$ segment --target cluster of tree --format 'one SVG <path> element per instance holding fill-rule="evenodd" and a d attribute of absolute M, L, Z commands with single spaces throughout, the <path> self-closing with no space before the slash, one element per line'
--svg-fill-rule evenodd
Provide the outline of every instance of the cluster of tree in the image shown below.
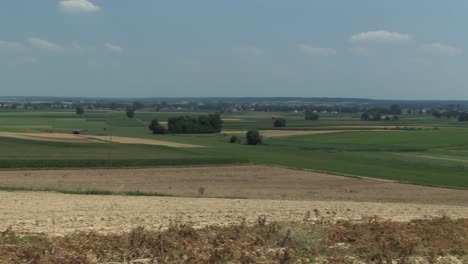
<path fill-rule="evenodd" d="M 133 117 L 134 119 L 135 113 L 136 110 L 134 108 L 128 108 L 126 111 L 126 115 L 127 117 L 132 119 Z"/>
<path fill-rule="evenodd" d="M 223 122 L 219 113 L 207 115 L 201 115 L 197 117 L 187 116 L 182 116 L 170 118 L 168 120 L 168 131 L 171 133 L 185 134 L 200 133 L 218 133 L 221 131 Z"/>
<path fill-rule="evenodd" d="M 305 120 L 318 120 L 320 116 L 318 115 L 320 114 L 316 113 L 317 112 L 311 109 L 307 109 L 305 112 Z"/>
<path fill-rule="evenodd" d="M 149 125 L 148 127 L 150 131 L 151 130 L 153 134 L 166 134 L 167 132 L 166 128 L 163 125 L 159 123 L 158 119 L 153 119 Z"/>
<path fill-rule="evenodd" d="M 453 110 L 446 111 L 432 110 L 431 112 L 434 117 L 437 118 L 456 118 L 464 114 L 465 113 Z"/>
<path fill-rule="evenodd" d="M 283 118 L 274 118 L 273 126 L 276 127 L 280 128 L 282 127 L 286 127 L 286 120 Z"/>
<path fill-rule="evenodd" d="M 399 115 L 403 114 L 402 113 L 402 110 L 400 106 L 396 104 L 394 104 L 387 108 L 379 107 L 375 108 L 371 108 L 367 110 L 361 115 L 361 119 L 367 121 L 398 120 L 399 120 Z"/>
<path fill-rule="evenodd" d="M 0 109 L 17 109 L 19 104 L 12 104 L 4 103 L 0 103 Z"/>
<path fill-rule="evenodd" d="M 370 114 L 366 112 L 361 115 L 361 119 L 365 121 L 384 121 L 382 120 L 389 121 L 394 121 L 399 120 L 399 116 L 397 115 L 383 115 L 379 113 L 375 114 Z"/>
<path fill-rule="evenodd" d="M 263 138 L 260 134 L 258 130 L 249 130 L 246 134 L 246 140 L 248 145 L 258 145 L 262 143 Z"/>
<path fill-rule="evenodd" d="M 84 108 L 81 106 L 77 106 L 75 109 L 76 114 L 80 116 L 82 116 L 85 112 Z"/>
<path fill-rule="evenodd" d="M 466 112 L 461 114 L 458 116 L 458 121 L 463 122 L 467 122 L 468 120 L 468 113 Z"/>

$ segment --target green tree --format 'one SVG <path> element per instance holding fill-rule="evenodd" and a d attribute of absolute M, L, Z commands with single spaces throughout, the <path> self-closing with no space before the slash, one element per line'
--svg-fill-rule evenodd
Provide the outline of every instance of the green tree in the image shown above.
<path fill-rule="evenodd" d="M 319 119 L 319 115 L 312 110 L 310 109 L 309 109 L 305 111 L 305 120 L 317 120 Z"/>
<path fill-rule="evenodd" d="M 126 111 L 126 116 L 129 118 L 134 118 L 135 114 L 135 109 L 133 108 L 128 108 Z"/>
<path fill-rule="evenodd" d="M 365 112 L 361 115 L 361 119 L 365 121 L 368 121 L 370 119 L 370 115 L 366 112 Z"/>
<path fill-rule="evenodd" d="M 262 143 L 262 137 L 259 132 L 258 130 L 249 130 L 246 134 L 246 140 L 248 145 L 257 145 Z"/>
<path fill-rule="evenodd" d="M 237 136 L 233 135 L 233 137 L 232 135 L 229 142 L 232 143 L 239 143 L 240 141 L 240 140 Z"/>
<path fill-rule="evenodd" d="M 282 118 L 276 118 L 273 123 L 273 126 L 276 127 L 286 127 L 286 120 Z"/>
<path fill-rule="evenodd" d="M 402 110 L 400 106 L 401 105 L 396 104 L 392 104 L 394 105 L 391 105 L 389 110 L 390 114 L 395 115 L 400 115 L 402 114 Z"/>
<path fill-rule="evenodd" d="M 148 127 L 150 131 L 151 130 L 153 134 L 166 134 L 167 132 L 166 128 L 162 125 L 161 125 L 157 119 L 153 119 L 149 125 Z"/>
<path fill-rule="evenodd" d="M 76 114 L 80 116 L 82 116 L 85 112 L 84 108 L 81 106 L 77 106 L 75 110 Z"/>
<path fill-rule="evenodd" d="M 134 102 L 133 103 L 133 109 L 139 110 L 144 108 L 144 104 L 142 102 L 136 101 Z"/>

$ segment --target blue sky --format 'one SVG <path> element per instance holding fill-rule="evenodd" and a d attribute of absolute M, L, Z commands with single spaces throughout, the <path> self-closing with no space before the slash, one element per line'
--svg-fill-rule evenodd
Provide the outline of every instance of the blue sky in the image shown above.
<path fill-rule="evenodd" d="M 266 0 L 200 0 L 194 1 L 130 0 L 1 0 L 0 5 L 0 96 L 90 96 L 111 97 L 252 96 L 350 97 L 389 99 L 468 99 L 468 15 L 468 1 L 408 0 L 377 1 L 373 0 L 296 0 L 292 1 Z"/>

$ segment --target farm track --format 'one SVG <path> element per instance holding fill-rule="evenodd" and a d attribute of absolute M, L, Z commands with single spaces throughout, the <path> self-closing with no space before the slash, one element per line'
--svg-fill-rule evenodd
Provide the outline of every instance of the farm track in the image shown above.
<path fill-rule="evenodd" d="M 4 132 L 0 132 L 0 137 L 16 138 L 21 139 L 41 141 L 52 142 L 77 143 L 98 143 L 109 142 L 110 136 L 79 135 L 68 134 L 60 133 L 26 133 Z M 111 141 L 114 142 L 124 144 L 133 144 L 154 145 L 171 147 L 180 148 L 197 148 L 202 146 L 190 144 L 185 144 L 167 141 L 150 139 L 134 138 L 127 137 L 113 136 Z"/>
<path fill-rule="evenodd" d="M 261 135 L 268 138 L 277 137 L 297 136 L 306 135 L 314 135 L 334 133 L 347 132 L 356 132 L 379 131 L 399 131 L 397 130 L 391 130 L 381 129 L 375 128 L 377 129 L 367 130 L 357 130 L 359 129 L 347 130 L 340 129 L 336 130 L 261 130 L 259 131 Z M 246 133 L 246 131 L 242 131 L 234 130 L 231 131 L 227 130 L 223 133 L 230 134 L 242 134 Z"/>

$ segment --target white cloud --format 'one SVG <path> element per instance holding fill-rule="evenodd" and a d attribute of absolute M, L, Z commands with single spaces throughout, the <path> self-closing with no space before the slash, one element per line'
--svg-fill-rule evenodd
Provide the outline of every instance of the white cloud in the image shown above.
<path fill-rule="evenodd" d="M 376 52 L 373 50 L 366 47 L 353 47 L 349 50 L 353 53 L 359 55 L 366 56 L 370 56 L 375 54 Z"/>
<path fill-rule="evenodd" d="M 439 55 L 454 56 L 460 55 L 463 53 L 462 49 L 457 48 L 446 44 L 438 43 L 433 43 L 429 44 L 426 44 L 422 46 L 422 47 L 424 51 L 435 55 Z"/>
<path fill-rule="evenodd" d="M 261 56 L 264 54 L 264 50 L 260 48 L 254 47 L 242 47 L 238 48 L 233 48 L 232 51 L 232 55 L 237 56 L 251 56 L 256 57 Z"/>
<path fill-rule="evenodd" d="M 123 50 L 120 46 L 110 43 L 106 43 L 105 46 L 110 50 L 117 53 L 121 53 Z"/>
<path fill-rule="evenodd" d="M 311 55 L 335 55 L 337 54 L 336 50 L 332 48 L 328 48 L 316 47 L 305 44 L 298 44 L 297 46 L 298 50 L 306 54 Z"/>
<path fill-rule="evenodd" d="M 32 37 L 28 39 L 29 43 L 34 46 L 40 48 L 55 52 L 63 52 L 64 50 L 64 48 L 59 45 L 39 38 L 37 38 Z"/>
<path fill-rule="evenodd" d="M 61 0 L 59 3 L 60 10 L 63 12 L 72 13 L 87 13 L 98 12 L 100 9 L 100 7 L 94 4 L 88 0 Z"/>
<path fill-rule="evenodd" d="M 376 30 L 378 31 L 374 31 L 362 32 L 351 36 L 350 39 L 351 42 L 399 42 L 408 41 L 412 39 L 412 35 L 396 32 L 391 32 L 383 30 Z"/>
<path fill-rule="evenodd" d="M 24 49 L 24 47 L 21 43 L 6 41 L 0 40 L 0 50 L 20 50 Z"/>

